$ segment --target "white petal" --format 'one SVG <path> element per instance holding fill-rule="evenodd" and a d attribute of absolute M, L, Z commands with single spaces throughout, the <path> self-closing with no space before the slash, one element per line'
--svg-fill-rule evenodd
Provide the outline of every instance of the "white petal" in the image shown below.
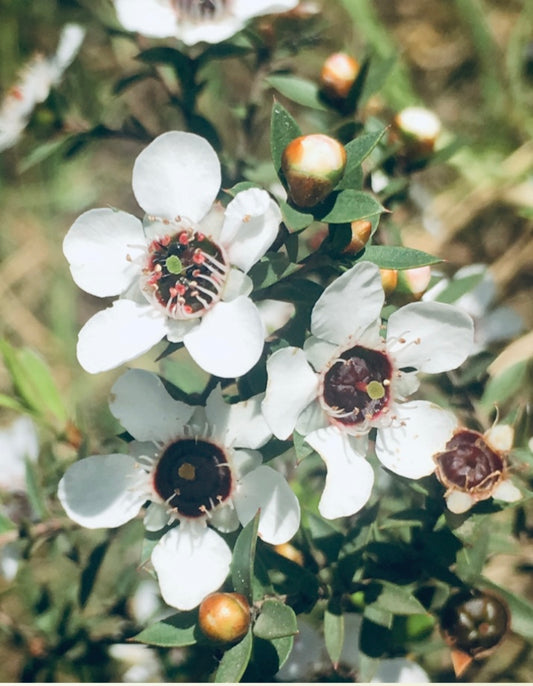
<path fill-rule="evenodd" d="M 199 605 L 205 596 L 217 590 L 223 583 L 229 571 L 232 555 L 230 548 L 216 532 L 196 522 L 182 522 L 179 527 L 173 528 L 163 536 L 152 552 L 151 559 L 157 574 L 162 595 L 167 604 L 181 610 L 189 610 Z"/>
<path fill-rule="evenodd" d="M 321 428 L 325 428 L 329 426 L 329 421 L 327 416 L 319 402 L 315 401 L 310 403 L 302 412 L 297 419 L 295 428 L 297 432 L 304 436 Z"/>
<path fill-rule="evenodd" d="M 427 673 L 418 665 L 409 659 L 403 658 L 385 659 L 380 661 L 376 672 L 372 678 L 371 683 L 409 683 L 413 684 L 422 683 L 431 683 Z"/>
<path fill-rule="evenodd" d="M 26 490 L 26 459 L 36 462 L 39 451 L 39 446 L 36 428 L 32 420 L 26 416 L 20 416 L 9 425 L 0 430 L 0 453 L 2 464 L 0 471 L 0 488 L 10 492 Z"/>
<path fill-rule="evenodd" d="M 73 279 L 80 288 L 87 292 L 100 297 L 117 295 L 123 292 L 140 273 L 141 267 L 139 257 L 147 250 L 141 222 L 136 217 L 124 212 L 103 208 L 86 211 L 76 220 L 67 233 L 63 242 L 63 251 L 69 263 Z"/>
<path fill-rule="evenodd" d="M 311 330 L 314 336 L 335 344 L 340 345 L 348 338 L 357 336 L 379 318 L 384 299 L 384 295 L 378 268 L 374 264 L 367 262 L 360 262 L 336 279 L 327 287 L 318 300 L 313 309 L 311 320 Z"/>
<path fill-rule="evenodd" d="M 152 502 L 147 508 L 143 522 L 146 530 L 151 532 L 158 531 L 165 527 L 169 522 L 169 515 L 167 511 L 168 508 L 158 503 Z"/>
<path fill-rule="evenodd" d="M 255 303 L 259 312 L 268 337 L 287 324 L 290 319 L 294 316 L 296 310 L 294 305 L 289 302 L 279 301 L 271 299 L 266 299 Z"/>
<path fill-rule="evenodd" d="M 508 479 L 503 481 L 496 487 L 492 493 L 493 498 L 507 502 L 514 502 L 522 498 L 522 492 Z"/>
<path fill-rule="evenodd" d="M 315 370 L 319 372 L 325 368 L 338 350 L 338 346 L 315 337 L 311 335 L 305 342 L 303 348 L 305 352 L 307 360 L 311 363 Z"/>
<path fill-rule="evenodd" d="M 119 526 L 136 517 L 147 496 L 139 489 L 132 488 L 139 477 L 139 469 L 132 457 L 121 454 L 91 456 L 78 461 L 69 467 L 58 485 L 58 497 L 68 516 L 77 523 L 88 528 L 113 528 Z"/>
<path fill-rule="evenodd" d="M 206 402 L 206 416 L 213 433 L 224 445 L 229 447 L 233 446 L 253 449 L 263 446 L 270 438 L 272 434 L 261 412 L 261 402 L 264 394 L 254 396 L 247 400 L 233 404 L 225 403 L 218 385 L 210 394 Z"/>
<path fill-rule="evenodd" d="M 292 433 L 299 415 L 303 410 L 317 395 L 318 383 L 318 378 L 309 365 L 302 350 L 295 347 L 288 347 L 280 350 L 271 355 L 267 362 L 268 379 L 265 398 L 262 404 L 262 411 L 275 436 L 281 439 L 286 439 Z"/>
<path fill-rule="evenodd" d="M 264 345 L 264 329 L 257 309 L 252 301 L 243 295 L 228 303 L 219 302 L 205 314 L 199 326 L 195 328 L 184 337 L 184 342 L 191 356 L 205 371 L 223 378 L 237 377 L 243 375 L 255 365 L 261 355 Z"/>
<path fill-rule="evenodd" d="M 232 10 L 235 14 L 243 19 L 247 19 L 256 16 L 272 13 L 285 12 L 297 6 L 299 0 L 255 0 L 251 3 L 250 0 L 234 0 L 232 6 Z"/>
<path fill-rule="evenodd" d="M 214 43 L 218 43 L 225 40 L 241 30 L 244 26 L 244 22 L 240 18 L 230 15 L 225 15 L 220 19 L 202 22 L 182 20 L 176 25 L 176 37 L 187 45 L 194 45 L 201 42 Z"/>
<path fill-rule="evenodd" d="M 470 316 L 451 305 L 435 302 L 415 302 L 407 305 L 394 312 L 389 319 L 387 330 L 387 348 L 394 357 L 398 367 L 413 367 L 420 371 L 431 373 L 436 373 L 453 369 L 463 363 L 471 351 L 473 342 L 473 323 Z"/>
<path fill-rule="evenodd" d="M 9 582 L 13 580 L 17 573 L 21 557 L 21 550 L 18 541 L 4 544 L 0 547 L 0 574 L 5 580 Z"/>
<path fill-rule="evenodd" d="M 189 333 L 194 328 L 199 325 L 199 320 L 191 320 L 187 321 L 177 320 L 171 318 L 167 318 L 165 324 L 165 330 L 167 339 L 172 342 L 181 342 L 187 333 Z"/>
<path fill-rule="evenodd" d="M 78 24 L 74 23 L 69 23 L 64 26 L 61 32 L 57 49 L 53 59 L 54 63 L 57 68 L 59 78 L 64 71 L 72 62 L 80 48 L 86 33 L 86 29 Z"/>
<path fill-rule="evenodd" d="M 329 427 L 325 429 L 320 429 L 308 435 L 305 440 L 319 454 L 326 464 L 327 468 L 326 482 L 319 505 L 319 511 L 327 520 L 351 515 L 359 511 L 367 502 L 370 497 L 374 480 L 374 473 L 369 463 L 364 458 L 364 452 L 360 449 L 366 444 L 342 433 L 335 427 Z"/>
<path fill-rule="evenodd" d="M 220 241 L 227 250 L 231 263 L 246 272 L 264 255 L 277 236 L 281 219 L 281 212 L 278 206 L 270 197 L 267 192 L 256 188 L 252 188 L 241 192 L 231 201 L 226 209 L 224 224 L 220 236 Z"/>
<path fill-rule="evenodd" d="M 140 369 L 132 369 L 125 372 L 116 382 L 112 388 L 110 400 L 110 410 L 132 436 L 139 441 L 156 441 L 164 444 L 182 432 L 183 427 L 189 420 L 193 414 L 194 408 L 174 399 L 169 395 L 160 379 L 156 374 Z"/>
<path fill-rule="evenodd" d="M 262 454 L 256 450 L 250 450 L 240 449 L 232 451 L 232 468 L 238 479 L 240 479 L 250 472 L 254 470 L 262 464 Z"/>
<path fill-rule="evenodd" d="M 78 360 L 83 368 L 90 373 L 97 373 L 112 369 L 150 350 L 165 335 L 165 317 L 156 311 L 149 305 L 140 305 L 128 300 L 118 300 L 110 307 L 95 314 L 79 332 L 77 351 Z"/>
<path fill-rule="evenodd" d="M 455 514 L 461 514 L 469 510 L 477 501 L 467 493 L 459 491 L 452 491 L 451 493 L 445 496 L 448 509 Z"/>
<path fill-rule="evenodd" d="M 485 439 L 494 450 L 502 452 L 508 452 L 511 450 L 514 440 L 514 429 L 511 425 L 505 424 L 496 424 L 486 431 L 484 434 Z"/>
<path fill-rule="evenodd" d="M 231 505 L 227 505 L 218 508 L 210 513 L 210 525 L 214 527 L 219 531 L 223 533 L 229 533 L 237 530 L 240 523 L 236 511 Z"/>
<path fill-rule="evenodd" d="M 132 185 L 135 196 L 139 204 L 148 215 L 155 215 L 171 219 L 180 216 L 197 223 L 207 214 L 220 188 L 221 178 L 220 163 L 214 150 L 206 140 L 196 134 L 173 131 L 160 135 L 140 153 L 134 164 Z"/>
<path fill-rule="evenodd" d="M 393 397 L 397 399 L 402 400 L 408 397 L 417 391 L 420 385 L 420 381 L 416 372 L 398 372 L 398 376 L 394 378 L 393 385 Z"/>
<path fill-rule="evenodd" d="M 171 6 L 170 3 L 166 4 L 159 2 L 159 0 L 113 0 L 119 21 L 126 30 L 138 32 L 143 35 L 162 38 L 172 36 L 175 34 L 176 15 Z"/>
<path fill-rule="evenodd" d="M 225 302 L 229 302 L 242 295 L 247 296 L 253 291 L 253 282 L 245 273 L 233 267 L 229 272 L 228 277 L 223 289 L 222 298 Z"/>
<path fill-rule="evenodd" d="M 258 534 L 262 540 L 272 544 L 280 544 L 286 542 L 292 538 L 298 529 L 300 520 L 300 509 L 298 501 L 283 476 L 270 467 L 262 465 L 242 478 L 233 497 L 233 501 L 241 524 L 245 526 L 256 514 L 260 510 Z"/>
<path fill-rule="evenodd" d="M 396 474 L 409 478 L 416 479 L 433 473 L 435 466 L 433 456 L 444 449 L 457 425 L 457 421 L 453 414 L 432 403 L 424 401 L 410 401 L 390 408 L 395 417 L 391 426 L 378 429 L 375 450 L 379 459 L 384 466 Z"/>

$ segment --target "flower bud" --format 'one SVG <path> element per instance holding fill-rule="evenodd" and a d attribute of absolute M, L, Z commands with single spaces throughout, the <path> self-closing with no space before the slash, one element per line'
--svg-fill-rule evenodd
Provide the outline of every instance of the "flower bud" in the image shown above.
<path fill-rule="evenodd" d="M 338 101 L 342 102 L 347 97 L 359 71 L 359 63 L 352 57 L 346 53 L 339 52 L 330 55 L 323 64 L 320 75 L 320 83 L 321 89 L 325 96 L 334 102 Z"/>
<path fill-rule="evenodd" d="M 199 625 L 202 632 L 213 642 L 229 644 L 237 642 L 247 633 L 251 620 L 250 606 L 245 596 L 238 593 L 223 593 L 219 592 L 208 595 L 201 603 L 199 609 Z"/>
<path fill-rule="evenodd" d="M 356 254 L 360 252 L 366 245 L 371 235 L 372 225 L 370 221 L 366 220 L 356 220 L 351 222 L 350 229 L 351 227 L 351 241 L 343 248 L 343 253 Z"/>
<path fill-rule="evenodd" d="M 395 289 L 397 285 L 398 281 L 398 271 L 394 269 L 379 269 L 383 288 L 385 295 L 390 295 Z"/>
<path fill-rule="evenodd" d="M 473 658 L 482 658 L 488 656 L 504 639 L 509 629 L 510 621 L 510 614 L 507 606 L 502 599 L 491 593 L 477 590 L 468 590 L 459 592 L 451 596 L 442 609 L 440 621 L 441 629 L 444 639 L 453 650 L 460 651 Z"/>
<path fill-rule="evenodd" d="M 303 553 L 295 547 L 290 543 L 282 543 L 274 546 L 274 550 L 280 555 L 293 562 L 303 567 L 305 563 Z"/>
<path fill-rule="evenodd" d="M 345 148 L 336 140 L 323 134 L 311 134 L 296 138 L 287 145 L 282 154 L 281 167 L 286 179 L 291 200 L 299 207 L 312 207 L 326 198 L 343 176 L 347 158 Z"/>
<path fill-rule="evenodd" d="M 406 108 L 397 114 L 393 121 L 393 138 L 398 138 L 404 143 L 404 154 L 413 161 L 426 159 L 433 152 L 436 142 L 441 131 L 441 124 L 439 119 L 436 114 L 426 108 L 414 106 Z"/>
<path fill-rule="evenodd" d="M 402 286 L 418 300 L 426 290 L 431 280 L 431 269 L 429 265 L 416 268 L 402 270 L 399 275 Z"/>

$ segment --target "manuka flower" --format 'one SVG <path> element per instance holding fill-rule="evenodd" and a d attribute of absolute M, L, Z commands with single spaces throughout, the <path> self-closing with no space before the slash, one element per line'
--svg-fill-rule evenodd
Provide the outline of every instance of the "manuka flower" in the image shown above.
<path fill-rule="evenodd" d="M 146 529 L 157 532 L 169 523 L 177 523 L 159 540 L 150 557 L 157 574 L 162 595 L 167 605 L 186 610 L 197 606 L 207 594 L 217 590 L 228 575 L 232 554 L 227 543 L 211 526 L 225 534 L 245 525 L 260 511 L 258 531 L 261 538 L 272 544 L 287 542 L 299 527 L 299 507 L 297 499 L 282 476 L 272 468 L 261 464 L 261 455 L 257 448 L 265 444 L 271 435 L 261 414 L 259 396 L 231 405 L 225 403 L 218 387 L 210 394 L 205 407 L 191 407 L 172 398 L 156 375 L 142 370 L 129 370 L 113 385 L 110 409 L 135 440 L 130 445 L 131 455 L 121 454 L 91 456 L 74 463 L 66 472 L 59 485 L 59 499 L 70 518 L 88 528 L 117 527 L 134 518 L 146 502 L 150 501 L 144 520 Z"/>
<path fill-rule="evenodd" d="M 400 475 L 416 479 L 433 472 L 434 466 L 418 459 L 450 432 L 450 423 L 435 404 L 422 401 L 403 401 L 418 388 L 417 372 L 436 373 L 455 368 L 465 360 L 472 344 L 472 323 L 470 317 L 452 306 L 439 303 L 411 303 L 394 312 L 388 320 L 386 338 L 382 338 L 380 314 L 384 299 L 379 269 L 369 262 L 360 262 L 330 284 L 315 304 L 311 318 L 311 336 L 304 345 L 304 350 L 294 347 L 283 348 L 272 355 L 267 362 L 268 384 L 262 407 L 267 422 L 278 439 L 287 439 L 295 428 L 320 455 L 327 465 L 326 485 L 319 505 L 320 513 L 327 518 L 346 516 L 359 510 L 369 499 L 373 483 L 373 470 L 364 458 L 367 448 L 367 434 L 373 427 L 377 429 L 376 454 L 385 467 Z M 407 426 L 413 431 L 420 430 L 421 440 L 413 443 L 410 451 L 396 449 Z"/>
<path fill-rule="evenodd" d="M 221 178 L 220 164 L 215 152 L 206 140 L 192 133 L 169 132 L 158 137 L 137 157 L 133 171 L 133 190 L 137 200 L 147 214 L 144 223 L 128 213 L 105 208 L 86 211 L 76 220 L 65 237 L 63 247 L 74 280 L 80 288 L 96 296 L 121 296 L 112 306 L 94 315 L 80 331 L 77 352 L 80 364 L 91 373 L 109 370 L 147 351 L 165 336 L 172 342 L 182 341 L 195 361 L 208 372 L 223 377 L 241 376 L 256 363 L 263 349 L 265 332 L 258 310 L 248 295 L 253 287 L 246 272 L 262 257 L 277 235 L 281 217 L 279 208 L 266 192 L 255 188 L 239 192 L 225 209 L 214 201 L 220 188 Z"/>
<path fill-rule="evenodd" d="M 77 24 L 68 24 L 63 28 L 56 54 L 49 58 L 37 53 L 27 64 L 17 83 L 8 91 L 0 107 L 0 151 L 11 147 L 17 142 L 28 123 L 36 105 L 46 100 L 52 87 L 58 84 L 65 70 L 70 64 L 76 55 L 84 38 L 85 30 Z"/>
<path fill-rule="evenodd" d="M 160 38 L 175 37 L 188 45 L 194 45 L 201 42 L 218 43 L 240 31 L 251 18 L 266 14 L 290 10 L 298 4 L 296 0 L 113 0 L 119 21 L 128 31 L 135 31 L 147 36 Z"/>

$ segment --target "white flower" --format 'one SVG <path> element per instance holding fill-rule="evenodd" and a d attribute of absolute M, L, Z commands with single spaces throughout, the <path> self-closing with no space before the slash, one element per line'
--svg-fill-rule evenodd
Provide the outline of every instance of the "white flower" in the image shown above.
<path fill-rule="evenodd" d="M 218 43 L 240 31 L 251 18 L 266 14 L 290 10 L 298 4 L 297 0 L 113 0 L 119 21 L 127 30 L 139 32 L 144 35 L 158 38 L 175 37 L 190 46 L 201 42 Z"/>
<path fill-rule="evenodd" d="M 125 668 L 121 681 L 125 683 L 139 683 L 154 682 L 161 683 L 163 678 L 157 652 L 148 646 L 122 643 L 119 643 L 109 646 L 109 654 L 115 659 L 123 663 Z"/>
<path fill-rule="evenodd" d="M 390 315 L 385 339 L 380 336 L 380 314 L 384 298 L 378 267 L 368 262 L 360 262 L 330 284 L 315 304 L 311 318 L 311 336 L 302 349 L 291 347 L 283 348 L 272 355 L 267 362 L 268 382 L 262 412 L 277 438 L 287 439 L 295 428 L 324 460 L 328 469 L 325 487 L 319 506 L 320 513 L 327 518 L 346 516 L 358 511 L 370 497 L 374 477 L 372 469 L 365 459 L 368 431 L 377 428 L 376 453 L 383 465 L 399 475 L 415 479 L 433 473 L 432 448 L 440 448 L 449 434 L 449 419 L 436 405 L 422 401 L 402 402 L 419 387 L 416 372 L 437 373 L 455 368 L 465 360 L 472 344 L 472 323 L 470 317 L 452 306 L 439 303 L 410 303 Z M 406 427 L 413 432 L 408 450 L 404 441 Z"/>
<path fill-rule="evenodd" d="M 288 541 L 299 527 L 299 507 L 297 499 L 282 476 L 272 468 L 261 464 L 262 458 L 258 449 L 272 436 L 260 412 L 260 395 L 232 405 L 224 402 L 218 386 L 210 395 L 205 407 L 194 408 L 171 398 L 157 375 L 141 370 L 129 370 L 117 381 L 112 390 L 111 411 L 136 440 L 130 444 L 131 455 L 117 454 L 86 457 L 69 468 L 59 484 L 58 497 L 70 518 L 88 528 L 117 527 L 135 517 L 145 502 L 150 501 L 144 520 L 147 530 L 158 531 L 170 522 L 179 524 L 163 535 L 153 551 L 151 559 L 157 574 L 163 598 L 168 605 L 185 610 L 197 606 L 206 595 L 220 587 L 228 574 L 232 553 L 227 543 L 210 525 L 225 533 L 236 530 L 240 524 L 245 525 L 260 511 L 258 535 L 267 542 L 275 544 Z"/>
<path fill-rule="evenodd" d="M 452 279 L 443 278 L 423 295 L 423 301 L 438 301 L 440 294 L 451 284 L 459 283 L 463 279 L 481 277 L 480 281 L 470 290 L 454 300 L 453 304 L 466 312 L 474 319 L 474 345 L 471 354 L 479 353 L 494 343 L 511 339 L 522 331 L 525 325 L 519 314 L 509 307 L 501 306 L 492 308 L 497 297 L 496 285 L 493 278 L 486 265 L 480 264 L 473 264 L 460 269 L 455 274 Z"/>
<path fill-rule="evenodd" d="M 480 501 L 491 497 L 507 502 L 513 502 L 521 498 L 521 492 L 512 482 L 508 475 L 507 455 L 512 447 L 514 432 L 511 426 L 502 424 L 494 426 L 483 434 L 463 427 L 454 426 L 444 446 L 432 458 L 436 465 L 436 476 L 446 488 L 445 496 L 448 509 L 457 514 L 463 513 Z"/>
<path fill-rule="evenodd" d="M 0 429 L 0 452 L 2 463 L 0 471 L 0 489 L 9 492 L 26 492 L 26 460 L 35 462 L 38 456 L 39 448 L 37 433 L 33 420 L 26 416 L 21 416 L 5 428 Z"/>
<path fill-rule="evenodd" d="M 9 90 L 0 107 L 0 152 L 14 145 L 27 125 L 31 115 L 36 105 L 46 100 L 52 87 L 58 84 L 65 70 L 70 64 L 78 52 L 85 34 L 85 30 L 77 24 L 68 24 L 62 30 L 56 54 L 48 58 L 39 54 L 35 55 L 25 67 L 18 82 Z"/>
<path fill-rule="evenodd" d="M 183 341 L 194 360 L 207 372 L 223 377 L 240 376 L 253 367 L 263 351 L 265 331 L 259 312 L 248 295 L 253 287 L 246 273 L 264 254 L 276 236 L 281 219 L 280 209 L 266 192 L 255 188 L 239 192 L 225 209 L 214 201 L 221 184 L 220 164 L 215 152 L 206 140 L 192 133 L 170 132 L 157 137 L 137 158 L 133 170 L 133 192 L 147 214 L 144 224 L 132 215 L 111 209 L 90 209 L 77 219 L 65 237 L 63 247 L 74 280 L 80 288 L 98 297 L 121 296 L 112 306 L 94 315 L 80 331 L 77 352 L 80 364 L 91 373 L 109 370 L 147 351 L 165 336 L 172 342 Z"/>

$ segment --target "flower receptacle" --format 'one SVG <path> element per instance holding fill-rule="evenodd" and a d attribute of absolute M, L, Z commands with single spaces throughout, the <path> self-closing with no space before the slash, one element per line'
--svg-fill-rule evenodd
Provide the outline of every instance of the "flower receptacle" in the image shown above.
<path fill-rule="evenodd" d="M 199 626 L 204 635 L 212 641 L 216 643 L 230 644 L 239 641 L 248 631 L 251 620 L 250 606 L 245 596 L 238 593 L 228 593 L 219 592 L 208 595 L 199 606 Z"/>

